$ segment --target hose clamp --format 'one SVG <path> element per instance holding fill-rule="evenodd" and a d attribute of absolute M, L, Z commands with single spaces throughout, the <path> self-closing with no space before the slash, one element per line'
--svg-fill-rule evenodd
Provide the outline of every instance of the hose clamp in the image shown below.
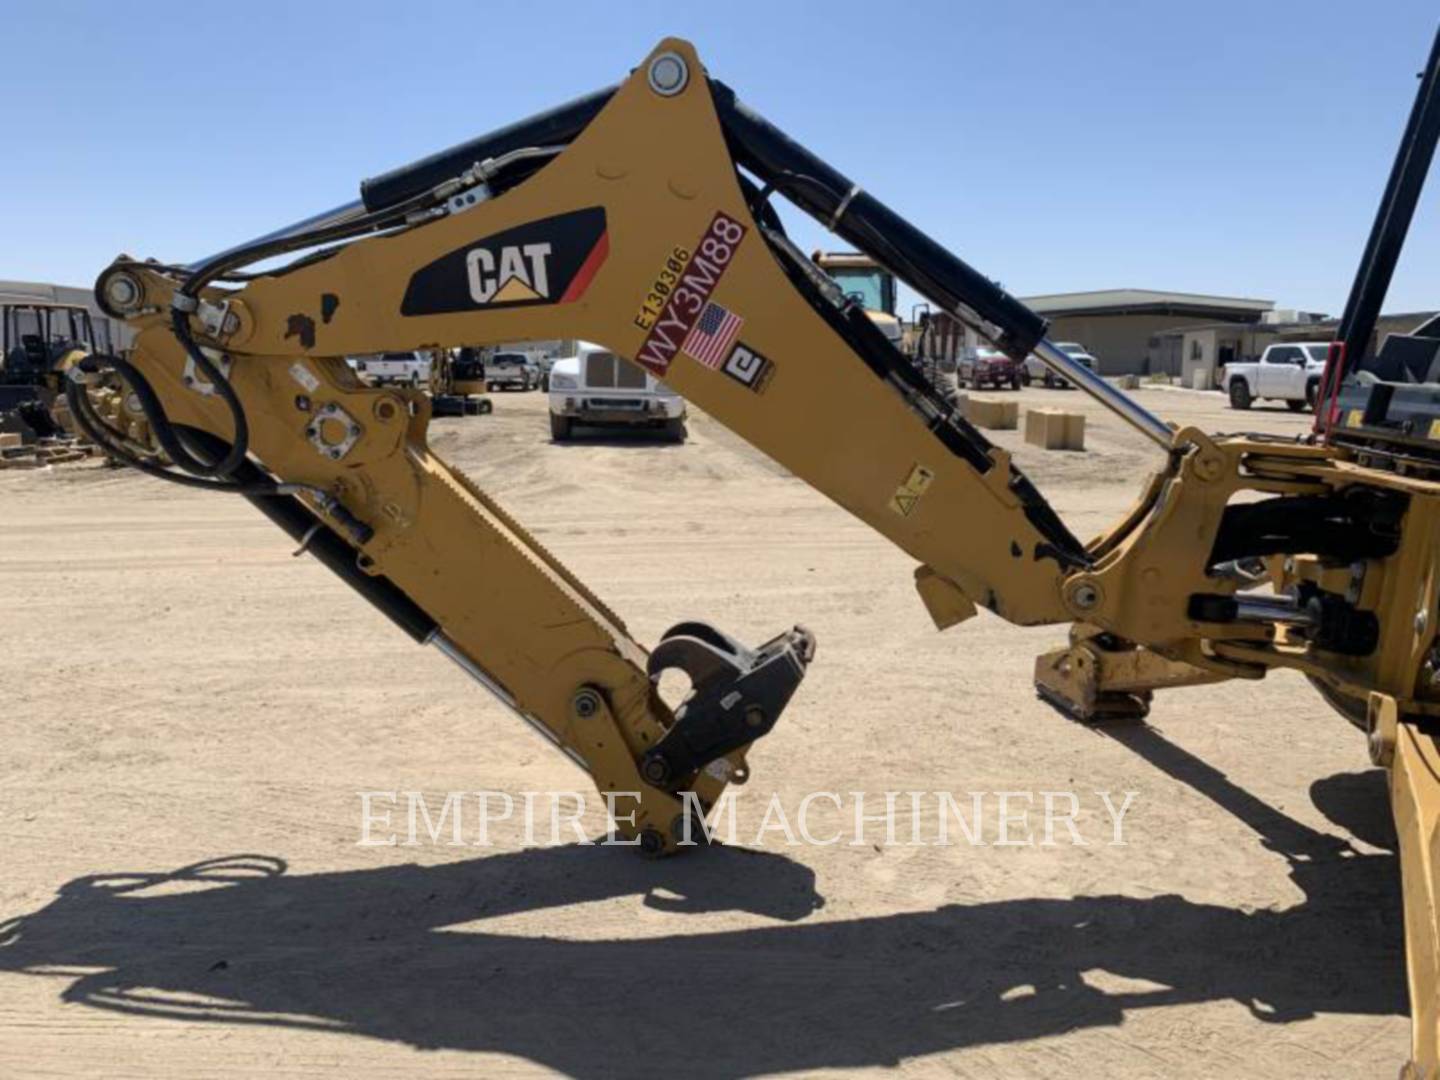
<path fill-rule="evenodd" d="M 213 337 L 220 337 L 234 333 L 239 327 L 239 318 L 231 312 L 231 305 L 228 299 L 218 305 L 202 302 L 199 306 L 199 317 L 206 333 Z"/>
<path fill-rule="evenodd" d="M 858 184 L 853 184 L 849 190 L 841 200 L 828 222 L 828 229 L 833 232 L 848 209 L 852 201 L 862 190 Z"/>

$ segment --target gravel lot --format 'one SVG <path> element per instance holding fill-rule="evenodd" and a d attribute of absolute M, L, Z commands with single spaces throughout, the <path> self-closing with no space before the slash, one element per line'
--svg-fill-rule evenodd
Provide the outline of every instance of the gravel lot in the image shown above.
<path fill-rule="evenodd" d="M 737 798 L 738 843 L 655 864 L 616 849 L 531 841 L 509 820 L 493 827 L 490 846 L 360 846 L 362 792 L 468 792 L 586 791 L 587 780 L 434 652 L 414 646 L 243 503 L 88 464 L 0 476 L 0 681 L 6 688 L 0 779 L 0 1076 L 507 1077 L 555 1072 L 580 1077 L 904 1074 L 955 1077 L 1373 1077 L 1395 1075 L 1408 1042 L 1398 887 L 1382 775 L 1368 768 L 1361 739 L 1296 676 L 1163 695 L 1147 727 L 1105 734 L 1065 721 L 1035 699 L 1029 680 L 1034 655 L 1063 641 L 1063 628 L 1020 630 L 987 615 L 936 634 L 911 586 L 911 560 L 702 415 L 684 447 L 621 438 L 550 444 L 542 394 L 496 394 L 493 416 L 435 422 L 432 441 L 584 577 L 646 644 L 680 618 L 703 618 L 752 643 L 801 621 L 818 634 L 819 656 L 780 725 L 751 755 L 754 777 Z M 998 434 L 1081 535 L 1097 532 L 1126 509 L 1157 459 L 1144 442 L 1071 392 L 1025 390 L 1023 403 L 1081 407 L 1090 419 L 1086 453 L 1043 452 Z M 1228 411 L 1219 395 L 1145 388 L 1139 397 L 1162 416 L 1209 429 L 1300 432 L 1308 421 L 1283 410 Z M 876 822 L 854 837 L 855 791 L 874 815 L 890 792 L 921 792 L 921 843 L 912 845 L 906 794 L 896 845 Z M 934 843 L 936 792 L 981 805 L 982 845 Z M 1054 845 L 1042 844 L 1045 791 L 1076 794 L 1078 845 L 1061 824 Z M 808 827 L 831 845 L 790 844 L 767 810 L 773 798 L 789 816 L 816 790 Z M 1118 847 L 1100 792 L 1134 792 Z M 403 795 L 392 821 L 406 839 Z"/>

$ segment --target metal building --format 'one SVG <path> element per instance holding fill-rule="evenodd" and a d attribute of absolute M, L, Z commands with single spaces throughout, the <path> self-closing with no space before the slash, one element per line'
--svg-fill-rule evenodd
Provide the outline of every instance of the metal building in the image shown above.
<path fill-rule="evenodd" d="M 1178 376 L 1183 368 L 1178 343 L 1173 343 L 1164 332 L 1200 324 L 1258 324 L 1275 306 L 1270 300 L 1127 288 L 1021 297 L 1030 308 L 1052 321 L 1047 335 L 1054 341 L 1080 342 L 1099 362 L 1101 375 L 1164 373 Z"/>
<path fill-rule="evenodd" d="M 65 304 L 84 306 L 89 311 L 93 322 L 97 324 L 102 322 L 109 326 L 110 347 L 120 350 L 128 347 L 134 335 L 127 325 L 106 315 L 99 307 L 90 288 L 31 282 L 13 281 L 0 279 L 0 298 L 12 303 Z"/>
<path fill-rule="evenodd" d="M 1185 386 L 1216 386 L 1224 365 L 1232 362 L 1258 359 L 1268 345 L 1286 342 L 1327 342 L 1333 339 L 1338 329 L 1338 320 L 1323 318 L 1284 318 L 1246 325 L 1215 323 L 1188 326 L 1161 333 L 1156 351 L 1166 356 L 1179 356 L 1181 368 L 1168 371 L 1180 375 Z M 1407 334 L 1433 317 L 1435 312 L 1419 312 L 1380 314 L 1367 352 L 1373 356 L 1390 333 Z"/>

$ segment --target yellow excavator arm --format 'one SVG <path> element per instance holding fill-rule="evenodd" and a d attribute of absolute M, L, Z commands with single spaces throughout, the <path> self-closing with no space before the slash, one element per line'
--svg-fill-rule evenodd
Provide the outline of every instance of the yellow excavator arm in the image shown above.
<path fill-rule="evenodd" d="M 655 855 L 686 841 L 728 784 L 748 778 L 750 745 L 771 729 L 814 657 L 815 640 L 798 627 L 750 649 L 707 624 L 682 620 L 647 652 L 608 607 L 485 493 L 428 447 L 429 399 L 418 390 L 362 385 L 345 356 L 560 337 L 595 341 L 638 364 L 913 556 L 921 600 L 942 629 L 985 609 L 1018 624 L 1072 623 L 1070 645 L 1037 661 L 1037 687 L 1048 700 L 1084 720 L 1144 716 L 1154 690 L 1296 668 L 1363 726 L 1383 712 L 1404 730 L 1396 801 L 1426 832 L 1406 866 L 1431 896 L 1429 845 L 1435 802 L 1433 733 L 1440 484 L 1372 465 L 1341 445 L 1173 429 L 1046 341 L 1044 321 L 710 80 L 689 43 L 665 39 L 622 84 L 367 182 L 360 201 L 183 268 L 121 257 L 96 282 L 100 304 L 138 332 L 128 357 L 96 357 L 73 369 L 68 394 L 78 422 L 116 454 L 155 475 L 246 497 L 416 639 L 437 646 L 590 774 L 601 793 L 630 794 L 616 825 Z M 788 237 L 770 201 L 782 196 L 1016 359 L 1033 354 L 1108 406 L 1164 450 L 1164 463 L 1122 522 L 1088 543 L 1075 537 L 1002 448 L 993 447 Z M 119 376 L 136 396 L 161 455 L 137 456 L 90 403 L 86 386 Z M 691 677 L 692 694 L 672 712 L 655 690 L 661 673 L 675 667 Z M 1434 913 L 1417 932 L 1434 968 Z M 1433 1062 L 1434 1001 L 1415 1003 L 1429 1029 Z"/>

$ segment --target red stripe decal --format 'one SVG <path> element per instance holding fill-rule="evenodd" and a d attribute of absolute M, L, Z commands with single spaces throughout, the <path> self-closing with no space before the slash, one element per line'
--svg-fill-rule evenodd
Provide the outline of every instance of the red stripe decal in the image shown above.
<path fill-rule="evenodd" d="M 603 232 L 588 255 L 558 303 L 568 303 L 578 299 L 586 290 L 608 255 L 608 230 Z"/>

